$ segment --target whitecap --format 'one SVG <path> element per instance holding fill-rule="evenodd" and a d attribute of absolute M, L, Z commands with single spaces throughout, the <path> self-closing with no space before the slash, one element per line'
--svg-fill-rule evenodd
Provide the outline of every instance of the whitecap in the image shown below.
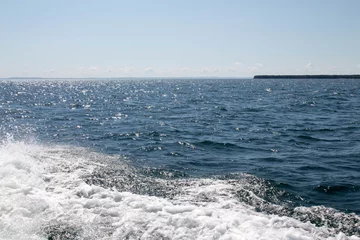
<path fill-rule="evenodd" d="M 131 191 L 132 183 L 126 182 L 136 177 L 138 173 L 125 163 L 119 162 L 120 158 L 92 152 L 87 149 L 64 146 L 50 146 L 13 142 L 3 144 L 0 148 L 0 239 L 166 239 L 321 239 L 360 239 L 355 236 L 348 237 L 341 233 L 336 234 L 333 230 L 325 227 L 317 227 L 309 222 L 302 222 L 290 217 L 256 211 L 254 207 L 236 199 L 232 191 L 234 186 L 228 181 L 222 180 L 206 179 L 178 180 L 176 193 L 170 197 L 161 194 L 152 196 Z M 87 176 L 96 174 L 96 169 L 104 169 L 114 167 L 110 165 L 115 159 L 122 170 L 114 173 L 128 175 L 125 181 L 119 181 L 118 184 L 129 184 L 129 188 L 113 187 L 90 184 L 85 180 Z M 165 179 L 152 179 L 154 185 L 159 184 L 174 186 Z M 119 178 L 124 176 L 114 175 Z"/>

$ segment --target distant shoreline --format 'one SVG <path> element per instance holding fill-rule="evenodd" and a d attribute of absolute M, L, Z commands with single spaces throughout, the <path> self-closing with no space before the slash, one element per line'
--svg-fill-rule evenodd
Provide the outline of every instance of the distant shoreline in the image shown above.
<path fill-rule="evenodd" d="M 128 76 L 130 77 L 6 77 L 0 78 L 0 80 L 47 80 L 56 79 L 54 80 L 61 79 L 73 79 L 77 80 L 98 79 L 107 79 L 111 80 L 126 79 L 135 79 L 133 80 L 142 79 L 185 79 L 189 80 L 196 79 L 235 79 L 250 79 L 254 78 L 252 76 L 238 77 L 228 77 L 208 76 L 200 76 L 188 77 L 190 76 L 182 77 L 173 77 L 161 76 L 157 76 L 149 77 L 151 76 L 142 77 L 134 76 L 136 77 L 132 77 Z"/>
<path fill-rule="evenodd" d="M 256 75 L 252 78 L 257 79 L 360 79 L 360 75 L 358 74 L 354 74 L 352 75 Z"/>

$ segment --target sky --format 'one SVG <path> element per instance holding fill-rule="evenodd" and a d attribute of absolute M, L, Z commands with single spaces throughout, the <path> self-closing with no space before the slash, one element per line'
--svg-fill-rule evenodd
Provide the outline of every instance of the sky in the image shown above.
<path fill-rule="evenodd" d="M 53 77 L 57 78 L 114 77 L 250 77 L 257 74 L 360 74 L 360 0 L 203 0 L 135 0 L 131 1 L 113 0 L 94 1 L 90 0 L 21 0 L 0 0 L 0 77 Z"/>

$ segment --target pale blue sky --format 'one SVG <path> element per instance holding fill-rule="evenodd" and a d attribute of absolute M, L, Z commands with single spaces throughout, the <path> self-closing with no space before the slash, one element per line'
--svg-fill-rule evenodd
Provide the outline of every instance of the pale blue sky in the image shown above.
<path fill-rule="evenodd" d="M 119 1 L 65 0 L 61 1 L 41 0 L 0 0 L 0 77 L 22 76 L 59 77 L 133 77 L 156 76 L 171 77 L 194 76 L 245 77 L 257 74 L 351 74 L 360 72 L 360 0 L 247 0 L 215 0 Z"/>

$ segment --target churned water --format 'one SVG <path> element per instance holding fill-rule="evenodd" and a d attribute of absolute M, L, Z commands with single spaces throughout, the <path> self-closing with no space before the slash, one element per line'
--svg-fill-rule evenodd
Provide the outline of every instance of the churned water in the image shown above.
<path fill-rule="evenodd" d="M 297 80 L 209 79 L 56 79 L 0 80 L 0 239 L 360 239 L 360 81 L 349 79 L 324 80 L 316 79 Z"/>

